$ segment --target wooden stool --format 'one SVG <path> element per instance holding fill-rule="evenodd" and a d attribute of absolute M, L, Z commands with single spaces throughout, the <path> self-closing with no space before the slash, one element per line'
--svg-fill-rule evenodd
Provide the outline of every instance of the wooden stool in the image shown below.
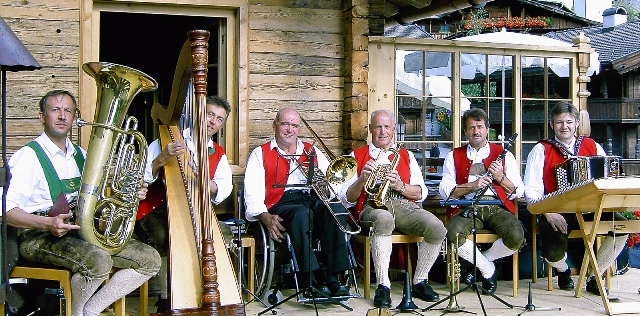
<path fill-rule="evenodd" d="M 537 226 L 536 220 L 532 220 L 532 282 L 537 282 L 537 235 L 539 234 L 539 230 Z M 614 224 L 610 221 L 601 221 L 599 226 L 597 229 L 596 234 L 601 234 L 603 235 L 614 229 Z M 553 291 L 553 277 L 552 268 L 547 264 L 548 291 Z M 569 238 L 583 238 L 583 232 L 579 229 L 574 229 L 569 234 Z M 606 286 L 611 287 L 611 266 L 605 273 Z M 585 222 L 586 226 L 585 228 L 589 231 L 594 223 L 590 222 Z M 596 248 L 599 247 L 602 236 L 597 236 Z"/>
<path fill-rule="evenodd" d="M 371 252 L 370 235 L 355 234 L 350 238 L 354 241 L 364 245 L 364 298 L 369 300 L 370 296 L 371 279 L 370 281 L 371 263 Z M 406 244 L 407 250 L 407 271 L 411 274 L 412 269 L 411 264 L 411 258 L 409 248 L 409 243 L 417 243 L 423 241 L 423 237 L 408 235 L 394 231 L 392 234 L 392 244 Z"/>
<path fill-rule="evenodd" d="M 66 307 L 64 312 L 62 308 L 62 299 L 61 297 L 60 310 L 60 315 L 66 315 L 71 316 L 71 280 L 72 272 L 66 269 L 51 266 L 31 267 L 18 265 L 13 270 L 10 276 L 12 278 L 18 278 L 33 279 L 54 281 L 58 281 L 63 292 Z M 148 282 L 145 282 L 140 288 L 140 315 L 144 316 L 148 315 Z M 114 309 L 117 316 L 125 316 L 125 296 L 114 303 Z M 4 316 L 4 304 L 0 306 L 0 314 Z"/>

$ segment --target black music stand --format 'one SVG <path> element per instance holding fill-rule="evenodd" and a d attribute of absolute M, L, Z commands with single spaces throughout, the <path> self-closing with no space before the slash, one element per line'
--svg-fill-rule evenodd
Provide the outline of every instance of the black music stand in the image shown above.
<path fill-rule="evenodd" d="M 319 315 L 316 303 L 316 295 L 322 296 L 330 302 L 337 304 L 350 311 L 353 311 L 353 309 L 315 287 L 312 285 L 312 275 L 313 271 L 309 271 L 308 287 L 302 289 L 298 289 L 296 292 L 273 305 L 258 313 L 258 315 L 262 315 L 267 312 L 272 310 L 277 307 L 290 300 L 297 297 L 307 291 L 310 293 L 311 299 L 317 316 Z M 288 172 L 286 177 L 284 178 L 285 184 L 274 184 L 274 187 L 283 188 L 293 188 L 306 189 L 310 191 L 313 189 L 312 182 L 313 182 L 315 165 L 315 153 L 313 150 L 309 153 L 305 152 L 301 155 L 280 155 L 288 159 L 293 160 L 297 157 L 308 156 L 308 172 L 306 172 L 307 178 L 307 183 L 303 184 L 286 184 L 289 175 L 302 166 L 300 164 L 297 160 L 298 167 L 292 171 Z M 306 232 L 309 243 L 309 247 L 313 248 L 313 240 L 312 235 L 313 227 L 310 226 L 308 231 Z M 314 249 L 310 249 L 308 262 L 311 262 L 310 257 Z M 311 193 L 309 193 L 308 205 L 311 205 Z M 309 223 L 312 221 L 311 212 L 309 212 Z M 295 255 L 292 253 L 293 257 L 295 261 Z M 275 292 L 270 295 L 275 295 Z M 278 167 L 276 164 L 276 171 Z"/>
<path fill-rule="evenodd" d="M 466 206 L 464 212 L 468 213 L 472 213 L 473 219 L 473 227 L 472 231 L 474 252 L 473 250 L 473 272 L 474 282 L 473 282 L 433 304 L 423 309 L 423 312 L 431 309 L 453 296 L 470 289 L 476 293 L 484 315 L 487 315 L 480 293 L 481 291 L 491 296 L 509 308 L 513 308 L 514 306 L 494 294 L 489 292 L 480 285 L 478 285 L 476 262 L 477 233 L 476 220 L 476 207 L 479 205 L 502 205 L 503 203 L 499 200 L 482 200 L 480 199 L 484 194 L 486 188 L 473 200 L 446 200 L 441 202 L 441 205 L 446 206 L 454 205 L 461 206 Z M 443 309 L 443 314 L 460 312 L 476 314 L 475 312 L 467 311 L 463 309 L 459 309 L 451 310 Z"/>
<path fill-rule="evenodd" d="M 2 194 L 2 206 L 0 224 L 0 303 L 5 303 L 10 272 L 7 267 L 9 267 L 7 246 L 6 199 L 7 188 L 11 177 L 10 172 L 7 166 L 7 133 L 6 78 L 6 71 L 22 71 L 26 70 L 30 71 L 41 68 L 41 66 L 32 55 L 2 18 L 0 18 L 0 81 L 1 107 L 2 143 L 1 148 L 2 166 L 0 169 L 0 187 L 4 188 Z"/>
<path fill-rule="evenodd" d="M 243 282 L 244 258 L 244 252 L 242 240 L 242 231 L 245 227 L 246 222 L 241 219 L 234 219 L 234 220 L 226 222 L 229 225 L 234 225 L 237 229 L 236 239 L 232 242 L 236 244 L 237 250 L 236 261 L 237 267 L 237 276 L 238 282 L 242 292 L 243 291 L 249 294 L 253 298 L 246 303 L 247 304 L 254 300 L 255 300 L 262 304 L 266 308 L 270 307 L 257 296 L 247 288 Z M 271 310 L 273 315 L 277 314 L 277 311 Z"/>

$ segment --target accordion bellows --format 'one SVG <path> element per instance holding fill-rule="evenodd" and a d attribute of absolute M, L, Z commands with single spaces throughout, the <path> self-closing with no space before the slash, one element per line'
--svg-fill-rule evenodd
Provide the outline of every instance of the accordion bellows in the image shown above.
<path fill-rule="evenodd" d="M 555 166 L 555 171 L 558 190 L 565 190 L 574 185 L 579 183 L 602 178 L 616 177 L 620 175 L 620 156 L 579 156 L 572 157 L 561 163 Z"/>

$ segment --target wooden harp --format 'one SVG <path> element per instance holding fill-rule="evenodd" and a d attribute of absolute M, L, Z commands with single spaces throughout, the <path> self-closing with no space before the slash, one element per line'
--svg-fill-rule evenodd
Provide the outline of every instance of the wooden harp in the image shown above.
<path fill-rule="evenodd" d="M 169 283 L 170 315 L 245 315 L 244 306 L 233 267 L 217 220 L 211 202 L 209 191 L 209 167 L 207 163 L 196 162 L 208 162 L 206 110 L 208 51 L 209 32 L 204 30 L 193 30 L 188 33 L 188 38 L 183 47 L 176 67 L 169 106 L 154 104 L 151 113 L 152 117 L 158 124 L 161 147 L 176 139 L 182 140 L 184 128 L 188 126 L 195 150 L 190 150 L 165 164 L 164 171 L 167 196 L 167 208 L 169 228 Z M 186 120 L 187 126 L 178 126 Z"/>

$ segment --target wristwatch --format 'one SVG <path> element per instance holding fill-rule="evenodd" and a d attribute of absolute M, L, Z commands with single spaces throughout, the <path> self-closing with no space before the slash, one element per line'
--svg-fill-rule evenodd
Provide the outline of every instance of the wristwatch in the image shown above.
<path fill-rule="evenodd" d="M 406 190 L 406 183 L 403 182 L 402 186 L 400 190 L 400 193 L 404 193 Z"/>

